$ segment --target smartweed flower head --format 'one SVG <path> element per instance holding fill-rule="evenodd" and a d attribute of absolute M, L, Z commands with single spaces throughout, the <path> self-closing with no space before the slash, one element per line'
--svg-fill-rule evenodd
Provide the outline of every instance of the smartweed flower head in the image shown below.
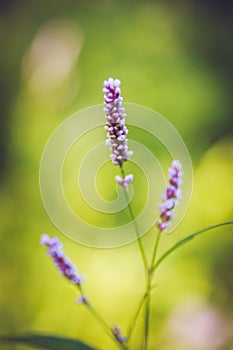
<path fill-rule="evenodd" d="M 84 276 L 79 276 L 76 268 L 69 260 L 64 254 L 62 250 L 62 244 L 57 237 L 50 238 L 47 234 L 43 234 L 41 238 L 41 244 L 46 246 L 48 255 L 50 256 L 62 275 L 74 284 L 80 286 L 84 279 Z"/>
<path fill-rule="evenodd" d="M 161 209 L 160 217 L 157 223 L 157 225 L 160 231 L 162 231 L 166 229 L 166 228 L 170 226 L 172 218 L 173 218 L 174 209 L 178 204 L 178 200 L 182 199 L 181 198 L 181 191 L 180 187 L 182 183 L 182 167 L 179 161 L 178 160 L 174 160 L 173 159 L 171 168 L 169 168 L 169 174 L 168 176 L 169 184 L 166 188 L 162 196 L 163 203 L 159 205 L 160 211 Z"/>
<path fill-rule="evenodd" d="M 104 82 L 104 87 L 103 92 L 105 93 L 104 98 L 104 109 L 106 116 L 106 124 L 105 128 L 107 132 L 107 138 L 106 145 L 110 147 L 111 153 L 110 157 L 111 157 L 113 164 L 118 165 L 122 167 L 123 163 L 132 155 L 133 151 L 128 151 L 127 138 L 128 131 L 125 125 L 125 119 L 126 115 L 122 106 L 123 99 L 121 96 L 121 91 L 120 87 L 121 81 L 117 79 L 110 78 Z"/>

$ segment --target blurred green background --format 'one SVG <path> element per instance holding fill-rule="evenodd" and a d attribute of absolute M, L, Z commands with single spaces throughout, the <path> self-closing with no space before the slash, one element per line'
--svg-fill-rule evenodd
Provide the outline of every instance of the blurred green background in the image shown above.
<path fill-rule="evenodd" d="M 64 237 L 51 223 L 43 207 L 40 195 L 38 177 L 41 154 L 50 135 L 61 122 L 78 110 L 102 102 L 102 81 L 110 76 L 117 77 L 122 80 L 122 91 L 125 101 L 145 105 L 161 113 L 176 127 L 186 143 L 192 158 L 195 178 L 192 201 L 186 216 L 177 230 L 171 235 L 164 236 L 161 249 L 166 249 L 181 237 L 197 229 L 233 218 L 233 101 L 232 97 L 233 73 L 233 24 L 233 2 L 212 0 L 182 1 L 132 1 L 96 0 L 78 1 L 50 0 L 46 2 L 2 0 L 0 4 L 0 116 L 1 120 L 0 137 L 0 205 L 1 209 L 0 232 L 1 247 L 0 262 L 0 334 L 14 334 L 30 330 L 80 338 L 103 349 L 115 349 L 86 310 L 75 303 L 76 292 L 55 270 L 39 243 L 40 235 L 44 232 L 57 236 L 65 243 L 65 252 L 78 266 L 80 271 L 88 276 L 85 286 L 87 293 L 97 308 L 110 323 L 119 325 L 124 332 L 132 316 L 144 286 L 143 271 L 136 243 L 113 250 L 99 250 L 81 246 Z M 219 312 L 228 326 L 232 326 L 233 312 L 232 298 L 233 294 L 233 228 L 227 227 L 201 237 L 169 259 L 158 271 L 152 314 L 150 349 L 192 349 L 175 337 L 169 323 L 174 311 L 183 304 L 198 300 Z M 149 253 L 154 238 L 151 232 L 142 239 Z M 194 349 L 230 349 L 229 334 L 227 344 Z M 133 349 L 139 349 L 140 330 L 136 331 Z M 4 349 L 24 349 L 23 346 L 12 346 Z"/>

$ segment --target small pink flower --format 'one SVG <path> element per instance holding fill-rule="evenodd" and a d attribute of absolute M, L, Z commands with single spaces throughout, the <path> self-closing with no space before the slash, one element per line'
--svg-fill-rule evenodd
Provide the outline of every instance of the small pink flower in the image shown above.
<path fill-rule="evenodd" d="M 77 302 L 80 304 L 89 305 L 89 303 L 84 295 L 81 295 L 81 296 L 77 298 Z"/>
<path fill-rule="evenodd" d="M 133 174 L 128 174 L 130 175 L 126 175 L 125 178 L 123 178 L 118 175 L 115 178 L 117 183 L 121 186 L 125 188 L 127 188 L 129 184 L 133 182 Z"/>
<path fill-rule="evenodd" d="M 114 336 L 118 342 L 122 344 L 126 342 L 127 340 L 127 336 L 123 336 L 121 333 L 121 331 L 119 327 L 114 325 L 111 329 Z"/>

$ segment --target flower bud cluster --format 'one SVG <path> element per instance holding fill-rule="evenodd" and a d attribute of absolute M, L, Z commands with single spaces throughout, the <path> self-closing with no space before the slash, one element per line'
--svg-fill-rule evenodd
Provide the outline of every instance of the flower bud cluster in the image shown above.
<path fill-rule="evenodd" d="M 133 152 L 128 150 L 127 140 L 126 138 L 128 131 L 125 125 L 125 119 L 126 115 L 122 106 L 123 97 L 121 97 L 120 80 L 111 78 L 107 79 L 109 80 L 104 81 L 104 87 L 103 92 L 105 93 L 104 98 L 104 109 L 106 116 L 106 124 L 105 128 L 107 132 L 107 138 L 106 145 L 110 147 L 111 153 L 110 157 L 111 157 L 113 164 L 121 166 L 131 156 Z"/>
<path fill-rule="evenodd" d="M 157 225 L 160 231 L 166 230 L 165 229 L 169 226 L 170 226 L 173 215 L 174 209 L 178 204 L 178 200 L 182 199 L 181 198 L 181 191 L 180 187 L 182 183 L 182 167 L 179 161 L 178 160 L 174 160 L 173 159 L 171 168 L 169 168 L 169 177 L 168 175 L 169 184 L 165 189 L 165 191 L 162 196 L 162 200 L 163 200 L 162 204 L 159 205 L 160 211 L 161 209 L 160 217 L 157 223 Z"/>
<path fill-rule="evenodd" d="M 120 176 L 119 175 L 115 176 L 116 182 L 121 186 L 125 188 L 127 188 L 129 184 L 133 182 L 133 174 L 128 174 L 130 175 L 127 175 L 123 178 Z"/>
<path fill-rule="evenodd" d="M 43 234 L 41 238 L 41 244 L 46 246 L 47 248 L 48 255 L 50 256 L 62 275 L 68 279 L 68 280 L 77 285 L 80 286 L 84 279 L 84 276 L 79 276 L 76 268 L 69 260 L 64 254 L 62 250 L 62 244 L 57 237 L 50 238 L 47 234 Z"/>

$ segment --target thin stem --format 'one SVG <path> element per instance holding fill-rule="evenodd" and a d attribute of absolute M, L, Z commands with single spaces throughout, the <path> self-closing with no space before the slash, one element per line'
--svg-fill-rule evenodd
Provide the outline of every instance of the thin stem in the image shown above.
<path fill-rule="evenodd" d="M 146 350 L 147 350 L 148 344 L 149 333 L 150 315 L 150 297 L 151 285 L 153 274 L 152 268 L 154 263 L 155 258 L 157 253 L 159 244 L 161 237 L 161 232 L 158 232 L 155 242 L 154 248 L 152 256 L 151 263 L 148 269 L 147 282 L 146 304 L 145 315 L 145 320 L 144 339 L 144 345 L 143 349 Z"/>
<path fill-rule="evenodd" d="M 106 333 L 112 338 L 110 339 L 115 339 L 112 334 L 111 329 L 108 325 L 92 306 L 93 305 L 88 304 L 86 305 L 87 307 L 89 311 L 90 309 L 90 311 L 97 321 L 101 326 Z"/>
<path fill-rule="evenodd" d="M 119 347 L 124 350 L 127 350 L 127 347 L 123 344 L 119 343 L 112 333 L 111 328 L 107 323 L 94 308 L 89 302 L 85 296 L 84 295 L 83 289 L 81 285 L 80 285 L 78 286 L 77 286 L 79 291 L 81 295 L 81 297 L 84 297 L 85 302 L 82 304 L 86 306 L 86 307 L 92 314 L 101 327 L 110 338 L 113 341 L 118 344 Z"/>
<path fill-rule="evenodd" d="M 161 256 L 152 268 L 151 271 L 154 272 L 158 267 L 168 256 L 179 248 L 188 243 L 192 240 L 197 236 L 203 233 L 214 229 L 217 228 L 233 224 L 233 221 L 228 221 L 230 222 L 226 222 L 214 225 L 211 226 L 200 230 L 193 233 L 189 235 L 183 239 L 179 241 L 172 247 Z"/>
<path fill-rule="evenodd" d="M 108 335 L 111 335 L 111 338 L 114 338 L 112 332 L 111 333 L 111 328 L 107 323 L 99 314 L 90 303 L 86 298 L 84 295 L 83 289 L 81 285 L 79 287 L 78 285 L 79 292 L 80 290 L 81 297 L 84 297 L 85 302 L 83 303 L 87 308 L 93 315 L 97 321 L 101 326 L 106 333 L 108 333 Z"/>
<path fill-rule="evenodd" d="M 134 328 L 138 318 L 143 305 L 146 299 L 147 293 L 145 293 L 140 301 L 139 305 L 135 314 L 133 318 L 130 326 L 127 333 L 128 337 L 128 341 L 129 341 L 132 334 L 132 332 Z"/>
<path fill-rule="evenodd" d="M 128 189 L 124 188 L 124 192 L 128 208 L 134 225 L 137 238 L 137 240 L 139 247 L 145 269 L 147 272 L 148 266 L 148 265 L 145 252 L 142 244 L 140 235 L 139 234 L 137 226 L 133 212 L 130 204 L 128 195 L 127 190 Z M 125 177 L 124 169 L 122 165 L 121 167 L 120 167 L 123 178 Z"/>
<path fill-rule="evenodd" d="M 154 263 L 158 249 L 159 243 L 161 238 L 161 234 L 160 230 L 157 234 L 157 235 L 156 239 L 153 253 L 151 261 L 150 267 L 149 267 L 151 272 L 153 271 L 151 271 L 154 264 Z"/>
<path fill-rule="evenodd" d="M 111 331 L 111 328 L 104 320 L 99 314 L 90 304 L 86 304 L 87 307 L 90 311 L 96 320 L 100 325 L 102 328 L 110 338 L 113 341 L 122 349 L 125 350 L 127 350 L 127 348 L 125 344 L 121 343 L 116 339 Z"/>
<path fill-rule="evenodd" d="M 146 276 L 146 285 L 147 283 L 146 291 L 145 295 L 144 295 L 142 300 L 139 305 L 138 309 L 135 316 L 135 319 L 131 325 L 130 329 L 129 330 L 128 337 L 130 337 L 136 323 L 136 321 L 140 313 L 140 311 L 145 300 L 147 299 L 146 309 L 145 322 L 143 343 L 143 349 L 147 348 L 148 337 L 149 323 L 149 311 L 150 303 L 149 301 L 150 283 L 149 268 L 145 252 L 138 229 L 132 209 L 129 200 L 127 190 L 128 189 L 124 188 L 124 192 L 128 208 L 135 228 L 135 231 L 139 248 L 142 258 L 145 270 Z M 124 170 L 123 165 L 120 166 L 122 177 L 125 178 L 125 174 Z"/>
<path fill-rule="evenodd" d="M 150 312 L 150 287 L 151 279 L 149 271 L 148 274 L 148 281 L 147 285 L 146 302 L 145 316 L 144 331 L 144 339 L 143 350 L 147 350 L 148 346 L 149 330 Z"/>

